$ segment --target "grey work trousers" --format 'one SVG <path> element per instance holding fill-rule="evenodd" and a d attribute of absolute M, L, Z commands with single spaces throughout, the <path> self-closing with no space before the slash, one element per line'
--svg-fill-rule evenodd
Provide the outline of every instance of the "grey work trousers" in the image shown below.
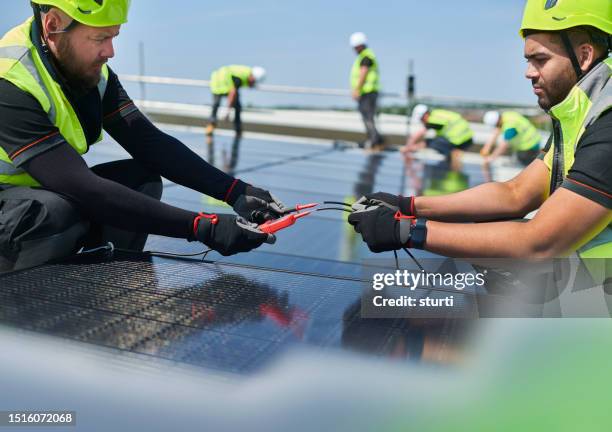
<path fill-rule="evenodd" d="M 99 225 L 88 220 L 70 199 L 57 193 L 42 188 L 22 187 L 10 187 L 0 190 L 0 272 L 4 272 L 28 268 L 71 256 L 83 247 L 96 247 L 111 242 L 117 247 L 133 250 L 143 250 L 148 234 L 127 232 L 105 225 Z M 122 160 L 99 165 L 91 168 L 96 174 L 159 200 L 162 193 L 161 176 L 151 173 L 134 160 Z"/>
<path fill-rule="evenodd" d="M 369 146 L 382 144 L 383 140 L 376 127 L 375 120 L 377 113 L 377 105 L 378 93 L 376 92 L 362 94 L 358 101 L 358 109 L 361 114 L 365 127 Z"/>
<path fill-rule="evenodd" d="M 242 129 L 241 114 L 242 108 L 240 100 L 240 93 L 236 92 L 236 97 L 233 108 L 234 108 L 234 129 L 237 134 L 242 134 Z M 222 100 L 228 95 L 214 94 L 213 97 L 212 112 L 211 114 L 210 123 L 216 126 L 218 122 L 217 114 L 220 107 Z"/>

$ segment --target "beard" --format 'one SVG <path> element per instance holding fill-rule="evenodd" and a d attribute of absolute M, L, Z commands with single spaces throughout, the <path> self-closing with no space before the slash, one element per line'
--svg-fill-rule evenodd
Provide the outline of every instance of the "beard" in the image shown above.
<path fill-rule="evenodd" d="M 575 87 L 576 81 L 575 76 L 571 70 L 567 70 L 562 73 L 557 78 L 553 80 L 543 88 L 544 92 L 538 99 L 538 104 L 544 111 L 548 111 L 566 99 L 574 85 Z"/>
<path fill-rule="evenodd" d="M 56 59 L 57 64 L 62 74 L 73 91 L 79 94 L 84 94 L 97 86 L 100 80 L 100 73 L 92 73 L 93 66 L 102 65 L 106 62 L 87 63 L 79 61 L 72 44 L 67 35 L 64 35 L 58 42 L 58 53 Z"/>

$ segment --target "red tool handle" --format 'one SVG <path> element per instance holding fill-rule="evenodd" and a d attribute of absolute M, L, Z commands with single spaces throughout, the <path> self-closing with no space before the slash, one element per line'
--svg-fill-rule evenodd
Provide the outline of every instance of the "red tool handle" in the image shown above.
<path fill-rule="evenodd" d="M 291 214 L 275 220 L 268 221 L 263 224 L 259 225 L 258 229 L 268 234 L 272 234 L 276 232 L 286 228 L 294 224 L 296 220 L 302 217 L 306 216 L 312 212 L 301 212 L 303 213 Z"/>
<path fill-rule="evenodd" d="M 310 208 L 313 208 L 319 205 L 318 203 L 311 203 L 309 204 L 299 204 L 295 206 L 296 211 L 299 211 Z"/>

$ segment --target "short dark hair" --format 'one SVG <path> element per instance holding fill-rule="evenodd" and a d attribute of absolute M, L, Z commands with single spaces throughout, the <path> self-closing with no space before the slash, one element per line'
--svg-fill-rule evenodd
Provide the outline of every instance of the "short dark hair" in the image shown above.
<path fill-rule="evenodd" d="M 606 53 L 612 50 L 612 36 L 603 31 L 591 26 L 577 26 L 565 30 L 568 34 L 573 45 L 576 46 L 585 43 L 589 43 L 597 50 Z M 560 31 L 527 29 L 523 31 L 524 38 L 534 34 L 542 33 L 555 34 L 559 35 Z M 561 47 L 562 43 L 561 38 L 559 37 L 558 43 Z"/>
<path fill-rule="evenodd" d="M 586 43 L 592 44 L 596 49 L 606 53 L 610 50 L 610 35 L 597 28 L 590 26 L 578 26 L 567 30 L 571 41 L 575 45 Z"/>

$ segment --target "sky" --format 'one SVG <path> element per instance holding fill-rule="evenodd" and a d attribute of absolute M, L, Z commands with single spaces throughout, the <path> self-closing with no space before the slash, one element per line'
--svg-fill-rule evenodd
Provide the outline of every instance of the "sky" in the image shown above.
<path fill-rule="evenodd" d="M 523 77 L 526 65 L 522 55 L 523 43 L 518 34 L 524 0 L 439 0 L 323 1 L 239 0 L 216 2 L 204 0 L 132 0 L 129 22 L 123 26 L 115 43 L 116 55 L 108 64 L 119 74 L 139 74 L 139 43 L 144 42 L 146 75 L 208 79 L 213 69 L 226 64 L 263 65 L 268 71 L 267 84 L 333 88 L 346 88 L 354 54 L 347 41 L 352 32 L 363 31 L 369 36 L 369 46 L 376 52 L 380 65 L 383 90 L 404 93 L 409 61 L 414 60 L 418 95 L 445 96 L 531 104 L 536 104 L 529 82 Z M 342 98 L 250 92 L 244 96 L 246 101 L 258 104 L 344 105 L 352 101 Z M 206 89 L 154 87 L 148 87 L 147 95 L 152 99 L 200 102 L 208 102 L 210 97 Z M 0 15 L 0 33 L 4 33 L 32 13 L 27 0 L 2 0 L 3 9 Z M 140 97 L 139 87 L 126 83 L 127 91 L 135 98 Z"/>

